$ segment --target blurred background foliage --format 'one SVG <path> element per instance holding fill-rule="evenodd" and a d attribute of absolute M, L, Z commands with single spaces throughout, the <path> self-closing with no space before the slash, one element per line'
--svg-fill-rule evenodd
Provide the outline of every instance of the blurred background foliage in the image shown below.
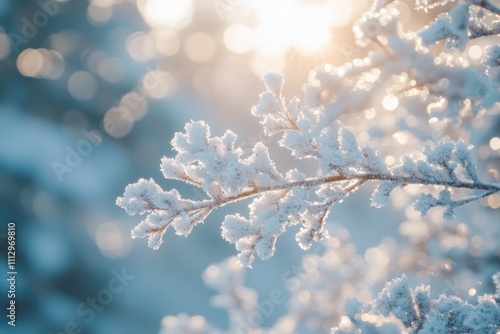
<path fill-rule="evenodd" d="M 364 56 L 370 50 L 357 48 L 351 32 L 352 22 L 370 5 L 370 1 L 316 0 L 289 1 L 283 0 L 91 0 L 62 0 L 20 1 L 0 0 L 0 198 L 0 233 L 5 233 L 9 220 L 17 221 L 18 309 L 16 333 L 59 333 L 72 320 L 86 333 L 153 333 L 159 331 L 162 316 L 179 313 L 201 314 L 222 328 L 228 323 L 225 313 L 210 306 L 209 299 L 213 294 L 202 282 L 201 273 L 209 265 L 235 253 L 233 247 L 221 239 L 219 223 L 226 212 L 246 209 L 243 203 L 220 209 L 186 239 L 168 233 L 160 250 L 153 251 L 141 240 L 131 241 L 130 230 L 137 222 L 115 206 L 115 198 L 123 193 L 125 186 L 141 177 L 156 179 L 165 189 L 176 187 L 186 196 L 194 198 L 201 195 L 179 183 L 162 180 L 158 163 L 163 155 L 171 155 L 169 140 L 190 120 L 206 120 L 218 136 L 228 127 L 238 133 L 241 145 L 248 150 L 257 141 L 266 141 L 258 123 L 249 113 L 263 87 L 259 77 L 268 70 L 282 71 L 286 76 L 285 96 L 302 96 L 301 87 L 313 67 L 323 63 L 339 65 L 350 59 Z M 361 255 L 371 248 L 366 259 L 380 262 L 380 252 L 373 251 L 386 235 L 401 238 L 397 223 L 405 220 L 405 210 L 374 209 L 369 207 L 366 191 L 350 198 L 335 210 L 335 228 L 342 234 L 350 234 Z M 269 262 L 257 261 L 253 270 L 247 272 L 247 284 L 266 297 L 274 288 L 283 288 L 282 273 L 300 263 L 301 254 L 291 234 L 282 238 L 276 256 Z M 76 312 L 78 305 L 107 286 L 112 276 L 111 269 L 123 269 L 136 278 L 87 324 Z M 401 19 L 406 29 L 415 29 L 427 22 L 435 13 L 412 12 L 412 3 L 400 2 Z M 475 139 L 475 144 L 486 146 L 485 152 L 500 150 L 500 138 L 492 142 L 492 131 Z M 277 145 L 270 145 L 281 166 L 290 163 Z M 287 310 L 283 304 L 263 324 L 270 325 Z M 351 122 L 371 122 L 374 114 L 351 115 Z M 500 207 L 500 198 L 492 197 L 482 205 L 495 209 Z M 480 58 L 480 46 L 468 53 L 472 62 Z M 491 163 L 490 170 L 498 170 L 498 158 L 483 156 Z M 7 271 L 3 251 L 0 269 Z M 11 331 L 2 320 L 0 331 Z M 311 168 L 307 163 L 300 162 L 298 167 Z M 2 281 L 2 295 L 7 287 Z M 2 296 L 2 308 L 7 307 Z"/>

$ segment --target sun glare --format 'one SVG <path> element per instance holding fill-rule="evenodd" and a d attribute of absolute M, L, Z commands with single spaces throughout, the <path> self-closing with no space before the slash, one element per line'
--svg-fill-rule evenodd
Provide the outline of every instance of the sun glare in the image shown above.
<path fill-rule="evenodd" d="M 259 23 L 256 29 L 257 47 L 260 52 L 274 54 L 278 54 L 286 52 L 288 48 L 293 47 L 302 53 L 307 54 L 313 54 L 322 50 L 331 40 L 331 31 L 332 27 L 344 25 L 349 21 L 352 14 L 352 6 L 348 1 L 334 0 L 317 1 L 313 3 L 306 3 L 296 0 L 257 0 L 253 2 Z"/>
<path fill-rule="evenodd" d="M 191 0 L 185 0 L 181 1 L 175 0 L 139 0 L 137 4 L 140 11 L 146 22 L 153 27 L 168 27 L 176 29 L 180 29 L 188 25 L 192 19 L 193 9 L 193 5 Z"/>

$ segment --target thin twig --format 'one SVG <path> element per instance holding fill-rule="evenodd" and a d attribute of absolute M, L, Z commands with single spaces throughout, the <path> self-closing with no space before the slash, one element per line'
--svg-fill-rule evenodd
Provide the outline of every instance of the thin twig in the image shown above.
<path fill-rule="evenodd" d="M 490 11 L 495 14 L 500 15 L 500 7 L 498 7 L 490 1 L 488 0 L 472 0 L 473 4 L 481 7 Z"/>
<path fill-rule="evenodd" d="M 417 184 L 420 185 L 432 185 L 475 190 L 485 190 L 486 192 L 480 195 L 465 199 L 458 203 L 461 205 L 469 202 L 475 199 L 480 199 L 500 191 L 500 185 L 477 182 L 472 183 L 454 180 L 454 181 L 431 180 L 415 177 L 397 176 L 390 174 L 359 174 L 350 176 L 340 175 L 308 179 L 298 181 L 286 182 L 268 186 L 253 188 L 242 192 L 236 195 L 216 199 L 200 201 L 184 208 L 184 211 L 188 213 L 204 210 L 208 211 L 217 207 L 221 207 L 230 203 L 253 197 L 263 193 L 290 189 L 294 187 L 303 187 L 308 189 L 331 183 L 350 181 L 358 181 L 343 190 L 350 192 L 354 190 L 367 181 L 388 181 L 397 183 L 401 185 Z M 163 231 L 170 222 L 156 230 Z M 155 206 L 154 210 L 165 210 Z"/>

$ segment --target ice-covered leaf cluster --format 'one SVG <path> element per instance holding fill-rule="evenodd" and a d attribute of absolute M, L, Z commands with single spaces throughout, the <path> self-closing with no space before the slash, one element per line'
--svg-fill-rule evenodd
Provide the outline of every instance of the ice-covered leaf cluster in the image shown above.
<path fill-rule="evenodd" d="M 408 284 L 408 279 L 404 275 L 388 283 L 371 304 L 365 307 L 360 307 L 354 312 L 350 309 L 345 311 L 348 320 L 331 330 L 333 334 L 369 333 L 391 333 L 404 334 L 409 333 L 414 334 L 457 333 L 496 334 L 500 329 L 500 303 L 498 275 L 494 276 L 497 292 L 491 295 L 485 295 L 478 297 L 477 304 L 473 305 L 455 296 L 440 295 L 438 299 L 430 299 L 430 286 L 420 286 L 415 289 L 411 289 Z"/>

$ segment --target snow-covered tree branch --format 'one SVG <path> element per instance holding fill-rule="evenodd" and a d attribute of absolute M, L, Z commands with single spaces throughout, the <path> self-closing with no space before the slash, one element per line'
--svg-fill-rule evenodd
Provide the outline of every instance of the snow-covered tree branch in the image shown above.
<path fill-rule="evenodd" d="M 441 141 L 434 147 L 426 147 L 424 151 L 426 158 L 417 160 L 405 155 L 400 165 L 390 168 L 383 163 L 371 145 L 359 148 L 352 133 L 336 121 L 314 141 L 297 124 L 305 122 L 304 112 L 292 119 L 288 113 L 281 115 L 283 124 L 274 127 L 284 130 L 286 121 L 291 127 L 280 143 L 292 151 L 297 158 L 316 157 L 321 167 L 323 177 L 307 178 L 296 170 L 291 170 L 285 175 L 278 173 L 270 159 L 266 147 L 259 143 L 255 146 L 253 156 L 243 159 L 241 149 L 235 148 L 236 135 L 229 131 L 222 137 L 211 138 L 208 126 L 202 122 L 186 124 L 186 134 L 177 133 L 172 143 L 178 154 L 175 159 L 163 158 L 162 170 L 166 178 L 178 179 L 202 188 L 211 199 L 202 201 L 194 201 L 181 198 L 177 191 L 164 192 L 154 181 L 141 179 L 138 183 L 128 186 L 123 197 L 116 202 L 132 215 L 148 213 L 147 217 L 133 232 L 134 237 L 148 237 L 150 247 L 157 248 L 166 229 L 172 224 L 178 235 L 187 236 L 195 225 L 203 221 L 214 208 L 245 198 L 257 196 L 251 206 L 250 220 L 238 215 L 227 216 L 222 225 L 222 236 L 235 245 L 240 252 L 242 262 L 250 266 L 255 251 L 262 258 L 266 259 L 273 255 L 276 238 L 290 225 L 301 224 L 301 229 L 297 235 L 297 240 L 304 249 L 310 247 L 312 241 L 324 238 L 324 223 L 331 206 L 344 198 L 366 181 L 381 181 L 372 199 L 373 206 L 381 206 L 386 204 L 390 193 L 394 188 L 411 184 L 443 186 L 438 197 L 424 193 L 415 200 L 415 208 L 425 214 L 432 206 L 447 206 L 446 217 L 451 218 L 455 207 L 500 191 L 499 184 L 485 184 L 479 180 L 467 146 L 462 142 L 455 143 L 447 139 Z M 454 200 L 450 197 L 455 187 L 476 191 L 470 197 Z M 267 124 L 280 118 L 280 114 L 273 107 L 263 106 L 265 98 L 261 98 L 260 108 L 269 108 Z M 320 200 L 311 200 L 314 193 Z M 277 76 L 273 74 L 268 77 L 268 81 Z"/>
<path fill-rule="evenodd" d="M 250 268 L 256 257 L 266 260 L 274 255 L 278 238 L 289 230 L 296 230 L 295 240 L 304 251 L 318 241 L 329 243 L 325 254 L 313 256 L 315 266 L 314 283 L 302 282 L 292 289 L 291 310 L 282 320 L 292 322 L 295 330 L 305 318 L 312 317 L 322 329 L 336 327 L 334 333 L 380 332 L 385 333 L 445 333 L 449 332 L 492 333 L 498 329 L 499 294 L 480 297 L 475 307 L 458 297 L 443 296 L 432 300 L 428 286 L 410 289 L 403 272 L 419 272 L 447 279 L 463 269 L 465 275 L 482 270 L 482 279 L 488 279 L 500 270 L 495 234 L 500 233 L 496 217 L 487 224 L 493 232 L 487 239 L 488 228 L 475 235 L 461 219 L 458 208 L 496 202 L 500 189 L 497 166 L 490 161 L 499 158 L 477 142 L 490 140 L 490 148 L 497 152 L 496 136 L 478 139 L 486 128 L 495 127 L 500 99 L 500 46 L 495 43 L 500 32 L 500 8 L 489 0 L 416 0 L 414 10 L 435 11 L 448 7 L 418 30 L 409 31 L 401 21 L 398 0 L 377 0 L 353 25 L 353 35 L 365 55 L 338 66 L 323 63 L 312 70 L 304 87 L 304 99 L 286 97 L 285 75 L 272 71 L 263 77 L 265 89 L 250 112 L 260 120 L 267 142 L 257 142 L 248 154 L 234 132 L 229 130 L 218 137 L 204 121 L 192 121 L 170 141 L 176 155 L 161 159 L 161 171 L 166 179 L 181 181 L 203 193 L 202 199 L 185 198 L 175 189 L 165 190 L 152 179 L 142 179 L 128 186 L 116 203 L 130 215 L 145 215 L 144 219 L 132 231 L 132 238 L 147 238 L 150 248 L 160 248 L 164 234 L 171 226 L 177 235 L 188 236 L 196 225 L 204 222 L 214 209 L 239 201 L 249 200 L 249 214 L 237 213 L 226 215 L 221 224 L 221 237 L 236 247 L 239 264 Z M 408 245 L 386 242 L 366 251 L 364 260 L 329 228 L 337 206 L 355 192 L 370 193 L 371 199 L 356 205 L 391 206 L 405 214 L 407 221 L 402 221 L 398 229 Z M 216 286 L 224 301 L 223 306 L 238 304 L 237 315 L 230 316 L 231 331 L 242 324 L 241 319 L 256 303 L 253 290 L 244 290 L 248 303 L 238 299 L 237 288 L 228 277 L 240 277 L 241 272 L 231 265 L 233 259 L 217 267 L 225 283 Z M 388 277 L 402 277 L 391 281 L 367 308 L 356 302 L 347 302 L 344 315 L 335 307 L 322 308 L 322 295 L 343 294 L 338 286 L 340 279 L 349 279 L 351 292 L 366 285 L 379 289 Z M 286 169 L 280 167 L 280 158 L 272 154 L 275 143 L 285 150 L 296 164 Z M 304 290 L 318 303 L 305 306 L 296 301 Z M 464 56 L 479 40 L 483 48 L 470 59 Z M 380 276 L 365 278 L 382 263 L 385 269 Z M 183 316 L 182 327 L 175 327 L 179 332 L 190 326 L 190 317 Z M 482 224 L 487 221 L 477 214 L 472 218 Z M 477 290 L 468 289 L 469 297 L 475 296 Z M 204 274 L 209 285 L 216 281 Z M 498 290 L 498 275 L 494 278 Z"/>
<path fill-rule="evenodd" d="M 355 301 L 349 303 L 348 313 L 341 325 L 332 329 L 332 334 L 365 333 L 373 332 L 382 333 L 418 333 L 422 334 L 443 333 L 462 333 L 495 334 L 500 330 L 500 295 L 499 274 L 493 277 L 497 290 L 495 294 L 485 295 L 479 297 L 476 305 L 472 305 L 456 296 L 441 295 L 438 299 L 432 300 L 430 296 L 430 286 L 420 286 L 415 289 L 409 288 L 407 279 L 404 275 L 387 284 L 370 306 L 364 308 L 357 305 Z"/>
<path fill-rule="evenodd" d="M 178 154 L 175 158 L 163 158 L 161 168 L 166 178 L 181 180 L 203 189 L 210 199 L 199 201 L 182 199 L 176 190 L 165 192 L 152 180 L 142 180 L 127 187 L 123 197 L 116 202 L 131 215 L 148 213 L 146 219 L 133 230 L 133 237 L 148 237 L 150 247 L 159 248 L 163 234 L 169 226 L 173 226 L 178 235 L 188 236 L 195 225 L 201 223 L 214 208 L 236 201 L 251 197 L 258 197 L 252 202 L 249 220 L 237 214 L 228 216 L 222 224 L 222 236 L 228 241 L 237 245 L 242 263 L 250 265 L 256 252 L 263 260 L 273 256 L 276 239 L 291 225 L 299 224 L 301 228 L 296 237 L 300 246 L 305 249 L 309 248 L 312 241 L 325 238 L 325 220 L 333 203 L 341 201 L 366 181 L 381 181 L 372 198 L 372 205 L 385 206 L 393 188 L 414 184 L 425 186 L 440 186 L 442 189 L 437 197 L 424 192 L 415 201 L 415 208 L 424 214 L 432 207 L 442 206 L 447 208 L 444 216 L 451 218 L 456 207 L 500 191 L 500 185 L 483 183 L 479 179 L 470 155 L 470 149 L 461 140 L 457 143 L 446 139 L 424 149 L 425 158 L 417 160 L 405 155 L 400 164 L 390 168 L 381 160 L 373 146 L 369 144 L 359 148 L 353 134 L 338 121 L 322 130 L 318 137 L 313 137 L 317 124 L 311 124 L 312 115 L 299 111 L 292 117 L 286 109 L 279 109 L 280 104 L 274 95 L 268 100 L 273 91 L 269 90 L 261 96 L 261 101 L 253 112 L 265 115 L 264 125 L 269 127 L 266 131 L 285 131 L 281 144 L 290 149 L 296 158 L 312 157 L 319 161 L 322 176 L 310 178 L 294 169 L 283 175 L 277 171 L 264 144 L 256 144 L 250 157 L 242 158 L 242 149 L 235 147 L 236 135 L 228 131 L 221 137 L 211 137 L 209 127 L 203 122 L 193 122 L 186 125 L 186 134 L 177 133 L 172 143 Z M 466 198 L 452 199 L 452 193 L 458 189 L 472 190 L 473 194 Z M 268 87 L 279 91 L 282 86 L 271 87 L 274 78 L 282 76 L 271 74 L 266 77 Z"/>

